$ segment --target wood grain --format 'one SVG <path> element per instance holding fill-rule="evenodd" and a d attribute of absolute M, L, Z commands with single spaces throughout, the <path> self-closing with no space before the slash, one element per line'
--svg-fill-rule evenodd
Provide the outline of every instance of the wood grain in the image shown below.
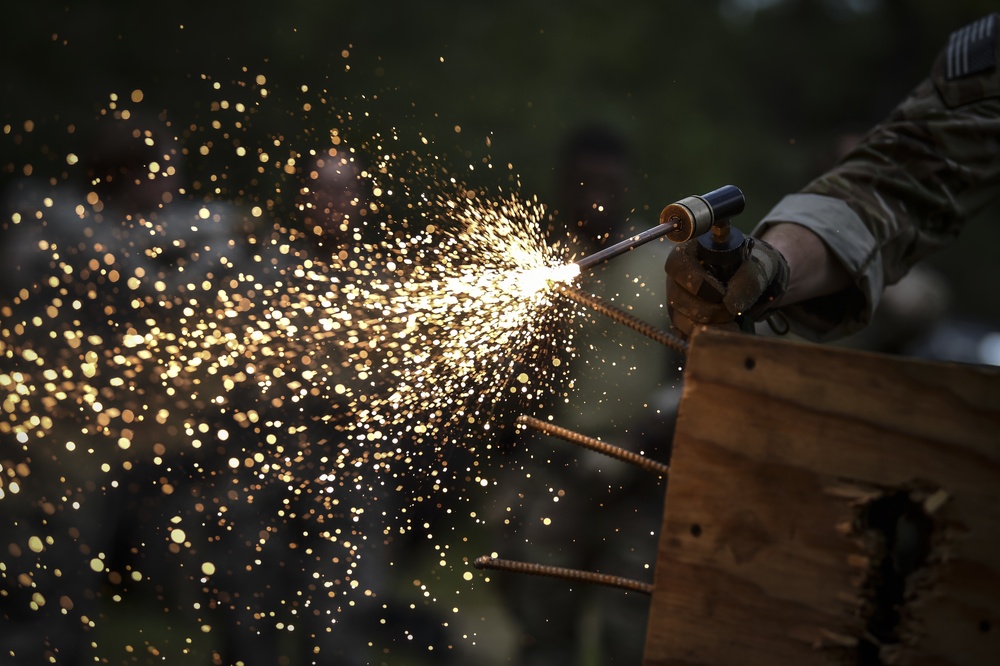
<path fill-rule="evenodd" d="M 754 336 L 708 331 L 694 335 L 688 357 L 655 574 L 644 661 L 647 666 L 891 664 L 1000 665 L 1000 372 L 997 368 L 928 362 Z M 903 578 L 899 617 L 892 620 L 890 637 L 879 647 L 865 637 L 886 602 L 875 593 L 891 542 L 873 523 L 877 511 L 897 504 L 914 513 L 928 542 L 916 568 Z"/>

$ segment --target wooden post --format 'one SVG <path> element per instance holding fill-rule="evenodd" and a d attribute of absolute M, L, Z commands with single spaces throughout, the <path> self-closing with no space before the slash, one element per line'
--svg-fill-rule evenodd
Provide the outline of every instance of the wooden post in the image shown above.
<path fill-rule="evenodd" d="M 1000 368 L 929 362 L 755 336 L 709 331 L 696 334 L 689 352 L 675 438 L 645 648 L 645 666 L 747 666 L 877 664 L 968 666 L 1000 664 Z"/>

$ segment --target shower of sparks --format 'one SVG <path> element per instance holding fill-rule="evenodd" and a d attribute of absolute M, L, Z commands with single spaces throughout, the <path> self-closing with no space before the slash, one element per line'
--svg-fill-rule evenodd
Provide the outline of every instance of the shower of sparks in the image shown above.
<path fill-rule="evenodd" d="M 417 507 L 488 484 L 485 469 L 498 429 L 511 428 L 518 413 L 541 409 L 560 395 L 565 359 L 572 355 L 571 321 L 576 309 L 551 284 L 576 278 L 567 248 L 544 237 L 545 207 L 512 191 L 477 192 L 427 169 L 399 172 L 391 135 L 348 146 L 336 129 L 328 146 L 303 150 L 276 142 L 255 150 L 237 140 L 234 160 L 256 155 L 258 175 L 275 171 L 276 191 L 223 203 L 218 189 L 179 187 L 148 209 L 108 196 L 99 178 L 21 183 L 5 200 L 4 294 L 0 298 L 0 501 L 9 512 L 28 506 L 53 518 L 40 526 L 21 521 L 0 564 L 0 577 L 27 591 L 26 606 L 58 605 L 93 625 L 93 607 L 68 591 L 58 600 L 29 590 L 50 574 L 40 560 L 45 549 L 68 548 L 84 561 L 82 569 L 118 586 L 150 580 L 142 565 L 168 551 L 212 601 L 195 605 L 203 631 L 210 632 L 215 611 L 246 612 L 270 627 L 309 626 L 316 643 L 339 620 L 332 611 L 377 597 L 378 577 L 363 566 L 385 545 L 427 525 Z M 333 232 L 316 245 L 313 231 L 296 220 L 332 214 L 292 201 L 302 188 L 290 181 L 316 156 L 355 168 L 366 199 L 357 195 Z M 117 499 L 127 485 L 155 504 L 128 506 L 148 518 L 143 551 L 132 562 L 116 562 L 72 527 L 71 514 L 86 515 Z M 207 128 L 167 126 L 174 142 L 163 148 L 116 95 L 104 115 L 138 131 L 131 138 L 162 152 L 117 186 L 168 185 L 192 154 L 220 148 L 202 137 Z M 303 574 L 313 594 L 280 601 L 280 616 L 255 597 L 238 599 L 218 593 L 214 580 L 267 569 L 269 547 L 304 552 Z M 278 524 L 303 521 L 302 534 L 281 537 Z M 71 167 L 94 159 L 82 151 L 65 158 Z M 7 137 L 31 134 L 27 126 L 2 128 Z M 214 124 L 239 105 L 224 103 Z M 239 547 L 222 547 L 234 534 Z M 362 149 L 377 156 L 362 161 Z"/>

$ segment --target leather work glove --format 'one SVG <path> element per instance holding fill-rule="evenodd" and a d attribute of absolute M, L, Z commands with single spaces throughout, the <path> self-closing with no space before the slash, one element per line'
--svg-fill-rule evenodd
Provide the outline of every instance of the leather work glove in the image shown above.
<path fill-rule="evenodd" d="M 688 338 L 699 325 L 711 325 L 736 330 L 740 328 L 737 317 L 752 322 L 762 320 L 773 307 L 787 287 L 789 271 L 787 262 L 778 250 L 760 239 L 748 238 L 750 252 L 725 284 L 704 266 L 698 258 L 698 239 L 694 238 L 675 247 L 666 260 L 668 315 L 674 328 Z"/>

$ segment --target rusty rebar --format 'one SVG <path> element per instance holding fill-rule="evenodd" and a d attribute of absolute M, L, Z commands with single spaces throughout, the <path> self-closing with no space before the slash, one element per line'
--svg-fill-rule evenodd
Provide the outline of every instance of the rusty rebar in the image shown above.
<path fill-rule="evenodd" d="M 651 595 L 655 586 L 651 584 L 618 576 L 574 569 L 496 558 L 489 556 L 481 556 L 474 561 L 475 568 L 500 570 L 559 578 L 564 580 L 584 582 L 603 585 Z"/>
<path fill-rule="evenodd" d="M 669 473 L 669 466 L 642 455 L 562 427 L 526 415 L 522 415 L 517 418 L 517 423 L 548 435 L 553 436 L 613 458 L 638 466 L 645 470 L 664 477 Z"/>
<path fill-rule="evenodd" d="M 572 300 L 610 318 L 667 347 L 684 354 L 688 352 L 688 343 L 675 335 L 657 328 L 651 324 L 640 319 L 593 295 L 567 284 L 559 283 L 557 289 Z"/>

